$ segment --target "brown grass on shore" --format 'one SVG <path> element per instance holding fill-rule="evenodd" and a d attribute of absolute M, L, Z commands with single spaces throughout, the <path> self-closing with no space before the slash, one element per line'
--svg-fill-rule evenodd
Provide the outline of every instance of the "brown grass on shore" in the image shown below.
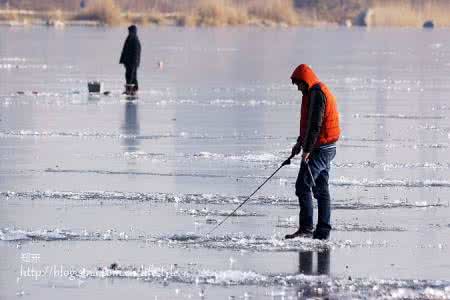
<path fill-rule="evenodd" d="M 19 20 L 19 16 L 17 12 L 11 11 L 5 11 L 0 14 L 0 21 L 17 21 Z"/>
<path fill-rule="evenodd" d="M 352 19 L 359 15 L 363 10 L 372 5 L 368 2 L 377 2 L 372 0 L 295 0 L 296 8 L 302 12 L 300 13 L 309 15 L 309 18 L 317 22 L 325 22 L 341 24 L 345 22 L 345 20 Z"/>
<path fill-rule="evenodd" d="M 125 20 L 127 24 L 135 24 L 143 26 L 146 26 L 150 24 L 161 25 L 165 25 L 174 24 L 174 22 L 170 20 L 168 16 L 161 13 L 162 12 L 156 11 L 149 11 L 142 14 L 128 13 L 125 16 Z"/>
<path fill-rule="evenodd" d="M 264 1 L 254 0 L 247 4 L 247 10 L 249 16 L 264 20 L 268 20 L 277 23 L 284 23 L 288 25 L 299 25 L 299 14 L 295 10 L 293 5 L 293 1 L 289 0 L 276 0 Z"/>
<path fill-rule="evenodd" d="M 66 18 L 65 17 L 64 13 L 60 10 L 52 10 L 54 11 L 49 11 L 46 16 L 47 20 L 62 21 Z"/>
<path fill-rule="evenodd" d="M 432 20 L 438 26 L 443 27 L 450 26 L 450 15 L 448 12 L 450 1 L 429 1 L 418 4 L 409 0 L 400 0 L 394 1 L 385 1 L 373 7 L 373 13 L 371 19 L 371 25 L 376 26 L 407 27 L 421 27 L 425 21 Z"/>
<path fill-rule="evenodd" d="M 10 9 L 17 9 L 16 13 L 3 8 L 0 1 L 0 21 L 24 21 L 69 20 L 92 21 L 108 25 L 116 25 L 126 21 L 143 25 L 152 24 L 165 25 L 198 26 L 257 25 L 270 26 L 284 24 L 289 26 L 302 25 L 311 26 L 335 24 L 348 24 L 347 20 L 354 20 L 354 24 L 362 25 L 360 16 L 370 9 L 369 26 L 382 26 L 397 27 L 401 26 L 416 27 L 421 27 L 425 21 L 432 20 L 437 27 L 450 27 L 450 0 L 91 0 L 87 1 L 88 7 L 84 9 L 79 8 L 80 0 L 9 0 Z M 23 10 L 32 9 L 31 13 Z M 58 14 L 57 10 L 63 11 Z"/>
<path fill-rule="evenodd" d="M 149 17 L 146 15 L 136 15 L 126 14 L 125 17 L 126 22 L 138 25 L 145 26 L 149 24 Z"/>
<path fill-rule="evenodd" d="M 271 22 L 275 24 L 279 24 L 283 23 L 289 25 L 295 25 L 299 24 L 299 14 L 295 11 L 292 0 L 267 0 L 263 1 L 257 0 L 248 1 L 216 0 L 201 0 L 190 12 L 181 16 L 177 23 L 182 26 L 224 26 L 229 25 L 233 26 L 261 22 L 261 24 Z"/>
<path fill-rule="evenodd" d="M 97 21 L 103 24 L 112 25 L 119 25 L 122 21 L 122 17 L 120 8 L 116 4 L 114 0 L 98 0 L 88 6 L 85 11 L 83 11 L 73 17 L 74 20 L 91 21 Z"/>
<path fill-rule="evenodd" d="M 248 23 L 248 17 L 245 10 L 235 6 L 229 0 L 201 0 L 192 11 L 192 12 L 184 17 L 184 25 L 189 26 L 197 25 L 198 26 L 211 26 L 240 25 Z"/>

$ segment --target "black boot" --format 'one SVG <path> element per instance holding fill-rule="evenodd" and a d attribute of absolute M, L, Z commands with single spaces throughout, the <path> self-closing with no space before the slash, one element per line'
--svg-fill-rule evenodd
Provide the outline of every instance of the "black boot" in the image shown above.
<path fill-rule="evenodd" d="M 330 231 L 326 229 L 324 229 L 316 228 L 316 229 L 313 234 L 313 239 L 323 240 L 327 240 L 329 239 Z"/>
<path fill-rule="evenodd" d="M 310 238 L 314 237 L 313 236 L 313 232 L 312 230 L 298 229 L 295 233 L 291 234 L 289 234 L 285 235 L 285 239 L 293 239 L 297 237 Z"/>

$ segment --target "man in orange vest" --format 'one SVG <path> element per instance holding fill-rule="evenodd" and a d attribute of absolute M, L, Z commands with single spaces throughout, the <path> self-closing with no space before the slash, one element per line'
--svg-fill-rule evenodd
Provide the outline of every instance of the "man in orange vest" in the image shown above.
<path fill-rule="evenodd" d="M 303 94 L 301 108 L 300 125 L 300 134 L 295 145 L 292 149 L 292 155 L 298 155 L 303 148 L 301 168 L 295 186 L 300 208 L 299 221 L 299 228 L 295 233 L 286 235 L 286 239 L 298 237 L 311 237 L 324 240 L 329 238 L 329 233 L 331 229 L 330 219 L 331 213 L 328 181 L 331 162 L 336 154 L 336 143 L 340 137 L 339 116 L 336 99 L 326 85 L 322 83 L 308 65 L 301 64 L 294 71 L 291 77 L 292 83 L 296 85 Z M 315 231 L 313 225 L 313 214 L 312 193 L 318 202 L 318 220 Z"/>

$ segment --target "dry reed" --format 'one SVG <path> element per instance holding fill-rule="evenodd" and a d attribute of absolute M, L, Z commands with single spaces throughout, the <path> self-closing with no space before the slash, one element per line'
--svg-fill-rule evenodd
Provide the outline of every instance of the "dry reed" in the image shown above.
<path fill-rule="evenodd" d="M 433 20 L 437 27 L 445 27 L 450 26 L 450 0 L 114 0 L 88 0 L 88 8 L 80 10 L 80 0 L 9 0 L 10 9 L 29 9 L 42 12 L 34 15 L 12 14 L 3 11 L 0 15 L 0 19 L 16 20 L 40 18 L 44 12 L 54 18 L 53 10 L 63 10 L 62 17 L 79 20 L 90 20 L 112 25 L 119 24 L 122 20 L 122 12 L 126 15 L 126 20 L 144 25 L 149 23 L 154 24 L 175 24 L 185 26 L 218 26 L 248 24 L 285 24 L 290 25 L 307 24 L 311 25 L 328 23 L 343 24 L 347 20 L 354 19 L 364 11 L 370 8 L 372 12 L 370 26 L 421 26 L 427 20 Z"/>
<path fill-rule="evenodd" d="M 450 15 L 448 12 L 450 5 L 449 1 L 430 1 L 418 3 L 410 0 L 400 0 L 394 1 L 384 1 L 373 7 L 373 14 L 371 20 L 371 25 L 374 26 L 409 27 L 421 27 L 425 21 L 432 20 L 436 25 L 445 27 L 450 26 Z"/>
<path fill-rule="evenodd" d="M 121 10 L 117 5 L 114 0 L 98 0 L 88 6 L 87 9 L 74 16 L 74 20 L 93 21 L 97 21 L 103 24 L 112 25 L 119 25 L 122 21 Z"/>
<path fill-rule="evenodd" d="M 268 20 L 277 23 L 284 23 L 290 25 L 295 25 L 299 24 L 299 15 L 295 10 L 293 5 L 293 1 L 289 0 L 279 0 L 257 1 L 253 0 L 247 4 L 247 8 L 248 14 L 252 17 L 263 20 Z"/>
<path fill-rule="evenodd" d="M 5 11 L 0 14 L 0 21 L 17 21 L 19 20 L 19 16 L 17 12 L 9 11 Z"/>
<path fill-rule="evenodd" d="M 235 6 L 230 2 L 226 0 L 201 0 L 196 7 L 192 13 L 191 18 L 195 20 L 196 25 L 209 26 L 239 25 L 247 23 L 248 19 L 246 11 Z"/>

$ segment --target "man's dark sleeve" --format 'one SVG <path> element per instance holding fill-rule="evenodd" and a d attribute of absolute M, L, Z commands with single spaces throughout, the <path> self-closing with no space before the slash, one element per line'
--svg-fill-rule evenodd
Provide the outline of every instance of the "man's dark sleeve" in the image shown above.
<path fill-rule="evenodd" d="M 309 104 L 309 111 L 308 124 L 303 145 L 303 151 L 307 153 L 311 152 L 319 136 L 323 121 L 325 112 L 326 101 L 326 97 L 320 89 L 312 89 L 311 92 Z"/>
<path fill-rule="evenodd" d="M 129 50 L 129 38 L 127 38 L 124 43 L 124 44 L 120 58 L 120 62 L 118 63 L 126 65 L 128 62 L 127 58 Z"/>
<path fill-rule="evenodd" d="M 137 39 L 136 48 L 136 58 L 135 60 L 136 66 L 137 68 L 140 64 L 141 54 L 141 45 L 139 39 Z"/>

